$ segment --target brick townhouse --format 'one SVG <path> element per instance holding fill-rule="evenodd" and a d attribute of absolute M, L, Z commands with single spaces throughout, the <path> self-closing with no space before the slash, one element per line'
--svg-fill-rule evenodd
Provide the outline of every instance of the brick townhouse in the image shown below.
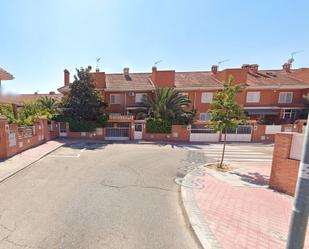
<path fill-rule="evenodd" d="M 272 123 L 283 123 L 292 122 L 300 116 L 305 107 L 303 99 L 303 95 L 309 93 L 309 68 L 292 69 L 290 63 L 285 63 L 280 70 L 259 70 L 258 64 L 245 64 L 240 68 L 230 68 L 219 71 L 218 66 L 213 65 L 210 71 L 184 72 L 175 72 L 175 70 L 159 70 L 154 66 L 151 73 L 130 73 L 128 68 L 124 68 L 123 73 L 116 73 L 108 74 L 97 69 L 93 74 L 96 88 L 100 90 L 105 100 L 108 104 L 107 112 L 112 114 L 125 115 L 129 114 L 135 116 L 139 112 L 146 109 L 142 102 L 143 95 L 151 95 L 156 87 L 170 87 L 175 88 L 188 96 L 192 103 L 192 106 L 198 111 L 197 122 L 201 123 L 206 122 L 210 119 L 209 111 L 209 103 L 212 101 L 214 93 L 222 88 L 222 81 L 227 81 L 230 75 L 234 76 L 236 84 L 241 84 L 244 88 L 242 92 L 237 96 L 237 102 L 243 106 L 251 120 L 257 120 L 262 119 L 267 120 Z M 58 89 L 62 93 L 67 95 L 70 83 L 70 74 L 68 70 L 64 70 L 64 86 Z"/>

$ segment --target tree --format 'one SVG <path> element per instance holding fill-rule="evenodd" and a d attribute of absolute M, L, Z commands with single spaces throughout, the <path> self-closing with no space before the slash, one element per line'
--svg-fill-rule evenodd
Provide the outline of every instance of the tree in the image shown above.
<path fill-rule="evenodd" d="M 88 66 L 86 69 L 82 68 L 76 69 L 77 73 L 74 77 L 74 81 L 70 88 L 69 94 L 64 98 L 62 102 L 63 112 L 64 116 L 72 118 L 80 121 L 84 120 L 91 121 L 95 121 L 101 113 L 101 110 L 107 106 L 103 99 L 103 98 L 99 91 L 95 89 L 92 75 L 90 74 L 91 66 Z"/>
<path fill-rule="evenodd" d="M 218 166 L 219 168 L 223 168 L 223 162 L 225 153 L 226 141 L 226 133 L 227 129 L 232 128 L 237 128 L 241 124 L 246 123 L 246 116 L 243 110 L 236 102 L 235 98 L 238 93 L 241 92 L 241 86 L 237 85 L 233 85 L 234 81 L 234 77 L 230 76 L 227 83 L 223 83 L 223 90 L 219 91 L 214 94 L 213 102 L 210 103 L 211 109 L 209 110 L 211 117 L 208 127 L 212 128 L 223 133 L 224 134 L 222 155 L 220 163 Z"/>
<path fill-rule="evenodd" d="M 102 111 L 107 105 L 105 103 L 101 94 L 95 87 L 93 78 L 90 72 L 92 67 L 88 66 L 86 69 L 82 68 L 76 69 L 77 73 L 74 77 L 74 82 L 70 86 L 70 90 L 67 96 L 63 98 L 60 106 L 63 112 L 61 116 L 59 116 L 58 120 L 68 122 L 70 123 L 70 129 L 73 131 L 93 131 L 97 127 L 103 127 L 107 121 L 108 116 L 103 114 Z"/>
<path fill-rule="evenodd" d="M 59 102 L 54 98 L 46 96 L 42 97 L 40 97 L 37 101 L 40 108 L 43 112 L 44 110 L 46 111 L 53 115 L 57 115 L 58 114 L 58 110 Z"/>
<path fill-rule="evenodd" d="M 184 110 L 189 107 L 190 101 L 187 96 L 181 94 L 178 90 L 171 88 L 155 88 L 154 96 L 150 97 L 148 96 L 144 101 L 145 105 L 149 107 L 148 112 L 148 117 L 170 121 L 174 123 L 180 122 L 184 124 L 186 123 L 190 123 L 190 120 L 193 120 L 195 113 L 194 111 L 190 111 Z"/>

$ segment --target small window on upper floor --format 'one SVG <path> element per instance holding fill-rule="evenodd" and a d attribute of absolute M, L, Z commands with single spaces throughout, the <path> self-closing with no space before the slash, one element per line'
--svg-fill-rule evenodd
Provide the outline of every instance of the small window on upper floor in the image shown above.
<path fill-rule="evenodd" d="M 211 92 L 203 92 L 201 96 L 201 103 L 211 103 L 213 99 L 213 93 Z"/>
<path fill-rule="evenodd" d="M 246 101 L 248 103 L 259 103 L 260 101 L 260 92 L 247 92 Z"/>
<path fill-rule="evenodd" d="M 120 104 L 120 94 L 111 94 L 110 97 L 110 104 Z"/>
<path fill-rule="evenodd" d="M 280 92 L 279 95 L 278 103 L 292 103 L 293 97 L 293 92 Z"/>
<path fill-rule="evenodd" d="M 143 101 L 147 98 L 147 94 L 143 93 L 136 93 L 135 96 L 135 103 L 143 103 Z"/>

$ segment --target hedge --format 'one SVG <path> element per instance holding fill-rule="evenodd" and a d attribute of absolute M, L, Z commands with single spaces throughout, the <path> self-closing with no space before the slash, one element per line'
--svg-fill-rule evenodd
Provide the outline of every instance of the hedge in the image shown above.
<path fill-rule="evenodd" d="M 146 132 L 149 133 L 171 133 L 172 126 L 170 121 L 163 120 L 159 119 L 147 119 L 146 122 Z"/>

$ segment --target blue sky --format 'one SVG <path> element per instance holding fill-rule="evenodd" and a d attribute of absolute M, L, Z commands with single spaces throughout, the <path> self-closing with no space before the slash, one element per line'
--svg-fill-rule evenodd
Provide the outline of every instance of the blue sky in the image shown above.
<path fill-rule="evenodd" d="M 1 0 L 0 5 L 1 10 L 0 21 L 1 25 L 0 42 L 0 66 L 12 73 L 16 79 L 3 82 L 5 92 L 32 93 L 37 90 L 42 93 L 54 90 L 63 85 L 63 71 L 65 67 L 73 74 L 76 67 L 91 65 L 95 68 L 95 57 L 101 57 L 100 70 L 107 72 L 121 72 L 123 67 L 129 66 L 131 72 L 150 71 L 154 61 L 163 60 L 158 66 L 159 69 L 174 69 L 178 71 L 209 70 L 212 64 L 225 59 L 230 59 L 220 67 L 238 67 L 244 63 L 258 63 L 260 68 L 277 69 L 289 58 L 291 51 L 305 50 L 295 56 L 294 67 L 309 67 L 309 18 L 308 13 L 309 1 L 271 0 L 234 1 L 222 0 L 215 1 L 201 0 L 157 0 L 153 1 L 139 0 L 55 0 L 51 1 L 35 0 Z"/>

